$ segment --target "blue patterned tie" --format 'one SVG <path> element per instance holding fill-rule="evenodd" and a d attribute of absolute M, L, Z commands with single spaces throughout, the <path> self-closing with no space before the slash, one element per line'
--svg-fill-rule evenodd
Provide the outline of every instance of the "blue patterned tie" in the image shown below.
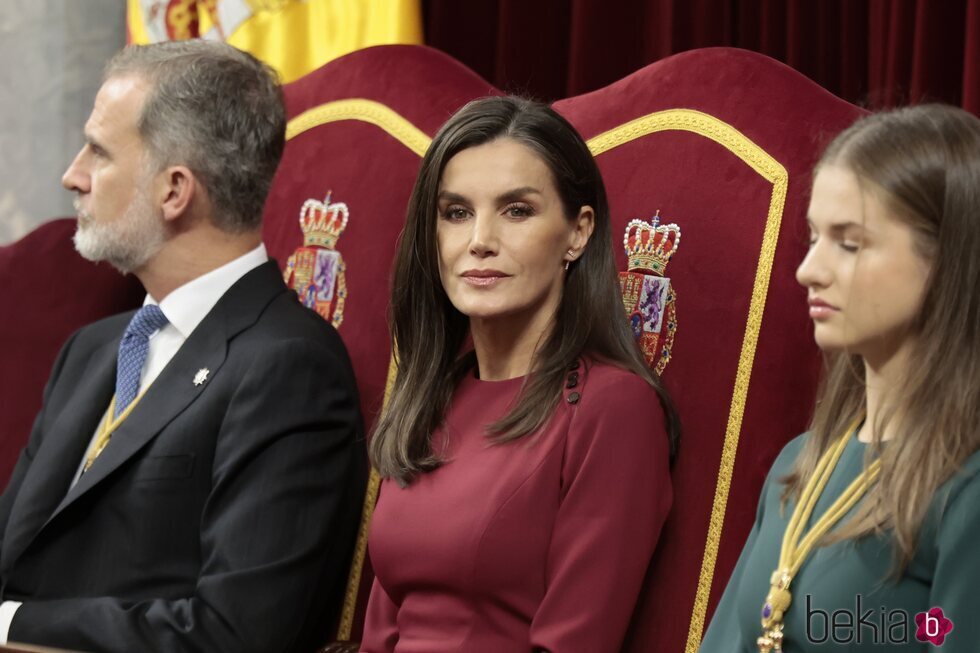
<path fill-rule="evenodd" d="M 148 338 L 155 332 L 167 324 L 168 320 L 157 305 L 149 304 L 141 308 L 130 321 L 120 343 L 117 361 L 116 398 L 113 419 L 117 418 L 136 397 L 139 389 L 141 373 L 149 350 Z"/>

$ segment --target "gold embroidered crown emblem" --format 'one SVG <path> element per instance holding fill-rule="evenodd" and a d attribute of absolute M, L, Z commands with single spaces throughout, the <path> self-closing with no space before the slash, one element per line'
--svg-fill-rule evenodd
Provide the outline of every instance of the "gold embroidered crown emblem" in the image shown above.
<path fill-rule="evenodd" d="M 649 223 L 638 219 L 631 220 L 627 225 L 624 240 L 624 247 L 626 252 L 629 270 L 647 270 L 663 277 L 667 265 L 679 246 L 681 235 L 680 227 L 673 223 L 660 225 L 659 209 Z"/>
<path fill-rule="evenodd" d="M 329 191 L 323 202 L 311 199 L 305 201 L 300 212 L 300 225 L 304 235 L 304 246 L 319 246 L 334 249 L 338 239 L 346 226 L 349 216 L 349 211 L 346 203 L 330 203 L 331 193 Z"/>

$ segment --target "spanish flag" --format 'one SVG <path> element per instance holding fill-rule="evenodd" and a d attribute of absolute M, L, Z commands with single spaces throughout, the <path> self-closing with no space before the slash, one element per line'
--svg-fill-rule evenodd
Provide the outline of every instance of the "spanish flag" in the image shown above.
<path fill-rule="evenodd" d="M 141 44 L 200 37 L 223 40 L 254 55 L 278 70 L 284 83 L 295 80 L 332 59 L 364 47 L 385 44 L 422 44 L 421 0 L 128 0 L 127 13 L 128 42 Z"/>

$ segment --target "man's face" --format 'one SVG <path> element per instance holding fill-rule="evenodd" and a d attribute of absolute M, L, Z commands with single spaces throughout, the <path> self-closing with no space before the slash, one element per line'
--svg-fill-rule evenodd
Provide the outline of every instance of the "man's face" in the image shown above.
<path fill-rule="evenodd" d="M 159 251 L 166 238 L 163 220 L 153 201 L 153 183 L 155 175 L 150 171 L 149 158 L 138 130 L 138 120 L 148 89 L 146 82 L 136 76 L 122 76 L 109 79 L 103 84 L 96 97 L 93 110 L 85 126 L 85 144 L 65 173 L 62 180 L 64 187 L 77 193 L 75 204 L 78 220 L 74 243 L 82 257 L 95 261 L 105 260 L 124 273 L 138 271 Z"/>

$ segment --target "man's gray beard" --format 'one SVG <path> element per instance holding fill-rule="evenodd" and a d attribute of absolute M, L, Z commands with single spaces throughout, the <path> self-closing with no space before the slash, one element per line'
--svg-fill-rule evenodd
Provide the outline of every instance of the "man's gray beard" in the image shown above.
<path fill-rule="evenodd" d="M 106 261 L 125 275 L 139 269 L 158 253 L 166 239 L 164 225 L 154 213 L 143 194 L 137 193 L 120 219 L 108 224 L 99 222 L 82 210 L 76 199 L 75 205 L 78 221 L 73 240 L 76 249 L 80 255 L 91 261 Z"/>

